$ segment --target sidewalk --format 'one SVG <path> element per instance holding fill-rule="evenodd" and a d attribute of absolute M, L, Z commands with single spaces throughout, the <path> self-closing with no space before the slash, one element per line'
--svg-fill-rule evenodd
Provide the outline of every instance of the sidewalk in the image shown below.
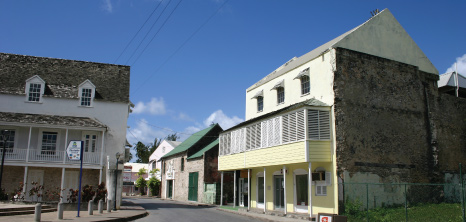
<path fill-rule="evenodd" d="M 109 212 L 104 211 L 103 214 L 99 214 L 97 210 L 93 211 L 94 215 L 88 215 L 88 211 L 80 211 L 80 217 L 77 217 L 77 211 L 64 211 L 63 220 L 59 220 L 57 216 L 58 212 L 41 213 L 41 221 L 80 221 L 84 222 L 93 221 L 129 221 L 144 217 L 148 214 L 145 209 L 128 201 L 124 201 L 123 206 L 121 206 L 120 210 Z M 0 217 L 0 221 L 17 222 L 29 222 L 34 221 L 34 214 L 25 215 L 5 216 Z M 7 208 L 25 206 L 32 206 L 30 205 L 22 205 L 0 204 L 0 208 Z"/>

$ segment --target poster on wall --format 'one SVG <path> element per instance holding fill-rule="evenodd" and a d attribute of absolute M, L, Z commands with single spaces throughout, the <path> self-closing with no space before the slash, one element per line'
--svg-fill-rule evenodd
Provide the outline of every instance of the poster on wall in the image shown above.
<path fill-rule="evenodd" d="M 319 213 L 318 216 L 318 222 L 332 222 L 333 220 L 333 214 L 331 214 Z"/>

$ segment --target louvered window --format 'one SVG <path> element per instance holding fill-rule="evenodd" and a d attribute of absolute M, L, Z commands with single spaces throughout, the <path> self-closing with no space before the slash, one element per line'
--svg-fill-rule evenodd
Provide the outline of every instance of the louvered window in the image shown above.
<path fill-rule="evenodd" d="M 297 141 L 306 139 L 305 138 L 305 129 L 304 110 L 299 110 L 301 111 L 291 113 L 283 116 L 282 119 L 283 124 L 282 137 L 282 142 L 284 143 Z"/>
<path fill-rule="evenodd" d="M 308 110 L 308 133 L 309 139 L 314 140 L 329 140 L 330 138 L 330 115 L 329 111 L 313 110 Z"/>

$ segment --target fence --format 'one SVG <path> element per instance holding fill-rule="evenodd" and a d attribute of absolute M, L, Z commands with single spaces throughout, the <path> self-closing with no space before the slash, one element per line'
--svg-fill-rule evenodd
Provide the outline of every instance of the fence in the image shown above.
<path fill-rule="evenodd" d="M 341 183 L 339 189 L 344 198 L 340 202 L 340 214 L 347 216 L 349 221 L 420 221 L 424 222 L 429 221 L 452 221 L 465 222 L 465 182 L 460 183 L 461 179 L 456 183 L 433 184 L 400 183 L 396 184 L 374 183 Z"/>

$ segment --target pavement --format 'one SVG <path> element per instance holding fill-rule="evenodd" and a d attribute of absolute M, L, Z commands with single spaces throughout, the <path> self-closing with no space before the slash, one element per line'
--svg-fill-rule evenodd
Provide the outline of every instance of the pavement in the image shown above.
<path fill-rule="evenodd" d="M 133 198 L 154 198 L 152 197 L 125 197 L 123 200 L 123 204 L 119 210 L 108 212 L 104 210 L 103 214 L 99 214 L 97 210 L 95 210 L 93 215 L 89 215 L 87 211 L 80 211 L 80 217 L 77 217 L 77 211 L 64 211 L 63 220 L 58 220 L 58 212 L 41 213 L 41 221 L 47 222 L 58 221 L 80 221 L 84 222 L 97 221 L 132 221 L 147 216 L 148 212 L 140 206 L 130 201 Z M 270 215 L 244 211 L 238 211 L 220 208 L 216 205 L 211 205 L 217 207 L 216 210 L 217 210 L 245 216 L 267 222 L 288 222 L 305 221 L 307 220 L 278 216 Z M 7 222 L 26 222 L 34 221 L 36 215 L 32 214 L 26 215 L 4 216 L 0 216 L 0 222 L 4 221 Z M 24 207 L 31 207 L 31 205 L 5 204 L 0 204 L 0 209 Z M 207 206 L 204 204 L 193 202 L 184 202 L 174 201 L 182 204 L 202 206 Z M 172 200 L 164 200 L 168 202 Z"/>
<path fill-rule="evenodd" d="M 93 215 L 89 215 L 87 211 L 80 211 L 80 217 L 77 217 L 77 211 L 64 211 L 63 216 L 63 220 L 59 220 L 57 211 L 53 212 L 43 213 L 41 215 L 41 221 L 47 222 L 56 221 L 80 221 L 84 222 L 97 221 L 130 221 L 138 219 L 144 217 L 148 214 L 145 209 L 137 205 L 135 205 L 130 202 L 124 202 L 122 207 L 121 205 L 120 210 L 108 212 L 104 210 L 103 214 L 99 214 L 97 210 L 93 211 Z M 29 222 L 34 221 L 36 215 L 32 214 L 26 215 L 4 216 L 0 216 L 0 221 L 17 222 Z M 31 207 L 31 205 L 5 204 L 0 204 L 0 209 L 9 208 L 27 207 Z"/>

